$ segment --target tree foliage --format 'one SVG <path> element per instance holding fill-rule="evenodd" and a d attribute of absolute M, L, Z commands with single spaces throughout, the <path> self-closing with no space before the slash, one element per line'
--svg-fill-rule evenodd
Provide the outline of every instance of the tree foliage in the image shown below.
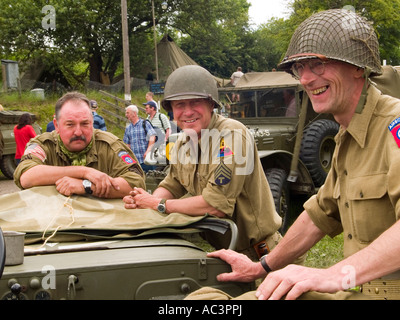
<path fill-rule="evenodd" d="M 228 77 L 240 64 L 245 72 L 270 70 L 275 68 L 284 55 L 292 34 L 297 26 L 314 12 L 331 8 L 340 8 L 350 4 L 361 14 L 372 22 L 380 41 L 381 58 L 394 65 L 400 64 L 400 0 L 289 0 L 288 9 L 290 14 L 287 19 L 275 18 L 256 28 L 250 28 L 248 14 L 249 4 L 247 0 L 167 0 L 168 6 L 167 10 L 161 9 L 161 3 L 165 0 L 154 0 L 157 29 L 157 41 L 167 32 L 189 56 L 217 76 Z M 0 54 L 2 58 L 26 61 L 39 57 L 50 66 L 60 68 L 69 78 L 82 83 L 84 79 L 100 81 L 105 74 L 112 80 L 122 69 L 121 2 L 116 0 L 88 0 L 84 1 L 68 0 L 1 0 L 0 5 Z M 148 72 L 154 69 L 154 45 L 151 0 L 128 0 L 128 26 L 129 32 L 131 76 L 145 78 Z M 47 5 L 53 6 L 56 12 L 55 29 L 42 27 L 46 13 L 41 10 Z"/>

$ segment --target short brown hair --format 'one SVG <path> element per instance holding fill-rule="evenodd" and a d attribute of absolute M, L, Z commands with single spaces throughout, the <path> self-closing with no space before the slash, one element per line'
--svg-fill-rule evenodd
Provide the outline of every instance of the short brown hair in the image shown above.
<path fill-rule="evenodd" d="M 87 105 L 90 110 L 90 103 L 88 98 L 83 94 L 79 92 L 69 92 L 64 95 L 56 102 L 55 111 L 55 116 L 58 121 L 59 118 L 59 114 L 62 107 L 67 101 L 74 100 L 79 100 L 84 101 Z"/>

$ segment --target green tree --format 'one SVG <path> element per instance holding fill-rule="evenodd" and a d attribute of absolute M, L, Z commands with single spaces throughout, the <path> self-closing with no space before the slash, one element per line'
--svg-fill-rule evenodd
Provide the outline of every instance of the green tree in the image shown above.
<path fill-rule="evenodd" d="M 120 66 L 122 57 L 121 16 L 120 2 L 115 0 L 88 0 L 84 1 L 68 0 L 19 0 L 3 0 L 0 4 L 0 51 L 3 56 L 12 56 L 22 61 L 39 56 L 58 65 L 62 65 L 65 71 L 71 73 L 71 77 L 79 81 L 79 75 L 74 74 L 76 62 L 86 62 L 88 67 L 89 80 L 100 81 L 102 72 L 112 79 Z M 226 62 L 237 59 L 241 48 L 237 43 L 238 34 L 246 25 L 248 19 L 247 12 L 249 6 L 246 0 L 169 0 L 166 13 L 161 7 L 162 0 L 155 0 L 155 14 L 158 28 L 162 32 L 169 30 L 173 33 L 180 32 L 183 44 L 187 38 L 193 39 L 188 46 L 197 57 L 199 63 L 215 70 L 223 69 Z M 138 71 L 143 77 L 144 69 L 148 69 L 153 60 L 154 44 L 153 46 L 151 0 L 141 0 L 139 1 L 128 1 L 128 20 L 130 36 L 130 46 L 131 64 L 134 76 Z M 41 22 L 45 15 L 41 9 L 46 5 L 54 6 L 56 14 L 56 29 L 44 29 Z M 201 44 L 194 47 L 194 43 Z"/>

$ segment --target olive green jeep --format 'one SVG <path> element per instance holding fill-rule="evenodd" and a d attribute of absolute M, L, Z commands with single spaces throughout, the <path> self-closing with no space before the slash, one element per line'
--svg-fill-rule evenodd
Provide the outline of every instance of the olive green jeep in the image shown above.
<path fill-rule="evenodd" d="M 14 128 L 18 123 L 20 116 L 27 112 L 19 111 L 0 111 L 0 168 L 3 174 L 9 179 L 13 179 L 13 174 L 16 167 L 15 157 L 16 149 L 16 144 L 14 136 Z M 33 123 L 33 127 L 36 133 L 39 134 L 41 133 L 41 128 L 37 123 Z M 36 115 L 30 113 L 34 122 L 36 119 Z"/>
<path fill-rule="evenodd" d="M 235 297 L 255 288 L 254 283 L 220 282 L 216 278 L 219 274 L 232 271 L 230 266 L 222 260 L 208 257 L 206 253 L 215 249 L 199 235 L 201 234 L 226 237 L 228 241 L 227 249 L 235 249 L 238 236 L 237 226 L 230 219 L 219 219 L 211 216 L 193 217 L 177 213 L 164 214 L 148 209 L 126 210 L 121 199 L 101 199 L 91 196 L 75 196 L 67 197 L 59 194 L 54 186 L 32 188 L 15 193 L 0 196 L 0 299 L 7 300 L 157 300 L 177 300 L 202 287 L 209 286 L 220 289 Z"/>

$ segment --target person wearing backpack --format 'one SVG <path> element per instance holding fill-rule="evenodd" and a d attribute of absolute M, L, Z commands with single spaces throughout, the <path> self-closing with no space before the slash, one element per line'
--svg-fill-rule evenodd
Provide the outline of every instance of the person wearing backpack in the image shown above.
<path fill-rule="evenodd" d="M 171 125 L 169 120 L 167 116 L 157 111 L 158 110 L 157 105 L 154 101 L 146 101 L 148 102 L 142 104 L 145 106 L 145 111 L 148 115 L 147 119 L 150 121 L 154 128 L 158 128 L 162 130 L 156 130 L 159 137 L 162 133 L 163 140 L 161 137 L 156 141 L 166 141 L 168 138 L 170 134 L 171 130 Z"/>
<path fill-rule="evenodd" d="M 142 169 L 146 172 L 150 170 L 154 170 L 154 167 L 150 165 L 147 165 L 143 162 L 146 156 L 151 150 L 155 142 L 156 138 L 156 133 L 150 121 L 142 119 L 138 116 L 138 109 L 136 105 L 129 105 L 126 109 L 126 117 L 131 123 L 126 127 L 123 139 L 124 142 L 129 145 L 129 146 L 136 156 Z"/>

